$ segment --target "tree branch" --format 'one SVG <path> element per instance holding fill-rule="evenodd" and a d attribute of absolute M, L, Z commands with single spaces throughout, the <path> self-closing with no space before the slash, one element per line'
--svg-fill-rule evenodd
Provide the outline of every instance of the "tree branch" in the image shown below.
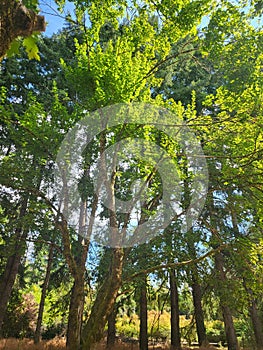
<path fill-rule="evenodd" d="M 25 7 L 20 1 L 14 0 L 1 0 L 0 9 L 0 61 L 3 59 L 9 48 L 12 42 L 19 36 L 26 37 L 30 36 L 34 32 L 45 31 L 46 26 L 44 16 L 40 16 L 32 10 Z"/>

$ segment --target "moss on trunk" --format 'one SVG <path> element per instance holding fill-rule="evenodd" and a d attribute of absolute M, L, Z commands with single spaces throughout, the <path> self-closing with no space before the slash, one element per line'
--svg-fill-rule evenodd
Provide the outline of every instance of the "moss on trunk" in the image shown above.
<path fill-rule="evenodd" d="M 114 306 L 115 300 L 117 296 L 119 288 L 120 288 L 122 279 L 122 270 L 124 253 L 122 248 L 115 248 L 113 251 L 113 255 L 109 273 L 98 292 L 97 296 L 92 308 L 90 316 L 86 325 L 83 330 L 81 344 L 81 350 L 91 350 L 96 342 L 100 341 L 102 337 L 108 317 L 112 311 Z"/>

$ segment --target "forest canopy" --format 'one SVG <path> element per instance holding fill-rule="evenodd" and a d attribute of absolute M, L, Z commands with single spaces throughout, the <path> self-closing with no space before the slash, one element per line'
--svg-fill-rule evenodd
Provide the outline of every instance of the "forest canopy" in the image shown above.
<path fill-rule="evenodd" d="M 263 182 L 263 121 L 262 108 L 263 86 L 263 62 L 262 1 L 247 0 L 99 1 L 72 0 L 74 12 L 67 12 L 67 1 L 57 0 L 51 6 L 59 16 L 65 17 L 65 26 L 50 37 L 45 35 L 45 19 L 40 13 L 42 3 L 35 0 L 19 1 L 11 0 L 0 3 L 0 123 L 1 133 L 0 152 L 0 338 L 32 339 L 35 344 L 58 336 L 63 347 L 72 350 L 93 350 L 99 342 L 102 348 L 112 349 L 120 343 L 123 349 L 130 344 L 146 350 L 161 342 L 171 349 L 179 350 L 192 344 L 207 348 L 211 344 L 234 350 L 241 348 L 263 350 L 263 344 Z"/>

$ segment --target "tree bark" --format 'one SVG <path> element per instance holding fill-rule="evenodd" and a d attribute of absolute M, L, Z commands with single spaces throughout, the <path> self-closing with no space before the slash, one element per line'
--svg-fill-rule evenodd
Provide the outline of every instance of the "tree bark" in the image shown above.
<path fill-rule="evenodd" d="M 45 21 L 43 16 L 38 15 L 32 10 L 25 7 L 20 1 L 16 0 L 1 0 L 0 9 L 0 61 L 2 60 L 9 48 L 13 40 L 20 36 L 25 37 L 30 36 L 33 32 L 38 31 L 45 31 Z"/>
<path fill-rule="evenodd" d="M 122 280 L 122 273 L 123 261 L 124 253 L 123 248 L 113 248 L 113 254 L 112 261 L 109 272 L 108 277 L 106 277 L 99 290 L 96 298 L 93 305 L 90 316 L 86 325 L 83 330 L 81 338 L 81 350 L 90 350 L 94 348 L 94 344 L 100 341 L 103 336 L 104 331 L 107 320 L 109 316 L 113 309 L 114 305 Z"/>
<path fill-rule="evenodd" d="M 179 300 L 177 283 L 174 269 L 169 271 L 170 281 L 170 292 L 171 314 L 171 350 L 181 350 L 180 325 L 179 327 L 180 322 L 179 313 Z"/>
<path fill-rule="evenodd" d="M 204 321 L 204 317 L 202 305 L 202 293 L 198 275 L 198 269 L 196 264 L 193 264 L 191 272 L 190 271 L 191 276 L 191 280 L 192 292 L 194 308 L 197 333 L 199 346 L 207 346 L 208 342 L 206 332 Z M 187 208 L 189 207 L 191 199 L 191 192 L 189 184 L 190 180 L 187 166 L 185 166 L 184 171 L 186 178 L 184 181 L 184 207 Z M 191 228 L 188 232 L 192 235 L 190 235 L 187 241 L 188 250 L 190 255 L 192 259 L 196 259 L 197 257 L 195 245 L 195 240 L 193 240 L 194 235 L 192 227 L 191 227 L 192 223 L 188 223 Z"/>
<path fill-rule="evenodd" d="M 49 283 L 52 265 L 53 259 L 53 252 L 54 248 L 53 245 L 50 245 L 48 259 L 45 277 L 43 284 L 41 295 L 41 299 L 40 301 L 38 315 L 37 324 L 34 336 L 34 343 L 37 344 L 39 343 L 41 336 L 41 328 L 42 324 L 43 316 L 45 301 L 46 296 Z"/>
<path fill-rule="evenodd" d="M 192 291 L 193 300 L 195 316 L 196 325 L 198 340 L 199 346 L 206 346 L 209 344 L 208 343 L 204 321 L 204 317 L 202 303 L 202 293 L 200 284 L 197 279 L 196 276 L 193 276 Z M 194 265 L 193 269 L 197 270 L 195 266 Z"/>
<path fill-rule="evenodd" d="M 228 350 L 235 350 L 239 349 L 238 343 L 234 326 L 232 314 L 230 309 L 229 306 L 221 304 L 225 329 L 226 337 L 228 346 Z"/>
<path fill-rule="evenodd" d="M 249 310 L 251 321 L 255 338 L 256 346 L 257 350 L 263 350 L 263 322 L 262 317 L 258 309 L 257 302 L 256 298 L 252 290 L 247 285 L 245 278 L 243 278 L 243 284 L 248 296 Z"/>
<path fill-rule="evenodd" d="M 80 345 L 81 337 L 82 319 L 84 307 L 84 295 L 85 275 L 86 267 L 85 267 L 88 251 L 89 245 L 89 241 L 83 238 L 85 235 L 86 214 L 87 203 L 84 199 L 81 204 L 81 208 L 79 221 L 80 233 L 78 239 L 78 251 L 76 255 L 75 260 L 77 268 L 74 275 L 74 282 L 73 287 L 71 293 L 71 298 L 69 312 L 67 332 L 67 348 L 70 350 L 75 350 L 79 349 Z"/>
<path fill-rule="evenodd" d="M 108 318 L 108 322 L 107 341 L 107 349 L 113 349 L 115 344 L 116 336 L 116 318 L 118 309 L 116 305 L 116 303 L 113 309 Z"/>
<path fill-rule="evenodd" d="M 205 325 L 204 320 L 204 316 L 202 304 L 202 292 L 198 274 L 198 266 L 195 264 L 193 264 L 190 272 L 191 278 L 190 276 L 191 281 L 192 293 L 194 308 L 196 327 L 199 346 L 207 346 L 208 344 Z M 191 237 L 188 241 L 187 246 L 188 244 L 188 250 L 192 259 L 196 259 L 197 258 L 195 246 L 191 239 Z M 194 236 L 193 234 L 192 232 L 192 236 Z"/>
<path fill-rule="evenodd" d="M 78 259 L 73 254 L 70 239 L 70 235 L 66 220 L 64 218 L 61 222 L 57 222 L 57 225 L 60 230 L 62 235 L 63 247 L 63 253 L 67 263 L 69 267 L 70 272 L 74 280 L 74 283 L 71 292 L 71 297 L 69 315 L 68 321 L 67 338 L 67 347 L 71 350 L 78 350 L 80 345 L 82 316 L 83 307 L 84 287 L 84 282 L 85 266 L 86 258 L 88 250 L 89 243 L 87 241 L 82 247 L 82 243 L 79 247 L 81 249 L 78 253 Z M 83 239 L 79 236 L 79 241 Z"/>
<path fill-rule="evenodd" d="M 255 337 L 256 344 L 257 350 L 263 350 L 263 323 L 262 319 L 259 314 L 259 310 L 258 310 L 256 301 L 254 298 L 251 303 L 249 311 L 250 311 L 250 315 L 252 323 L 254 333 Z"/>
<path fill-rule="evenodd" d="M 75 278 L 71 294 L 68 322 L 67 333 L 67 348 L 71 350 L 75 350 L 79 349 L 80 344 L 81 332 L 82 322 L 82 318 L 84 306 L 84 276 L 80 276 L 80 279 Z"/>
<path fill-rule="evenodd" d="M 257 301 L 252 289 L 248 287 L 249 283 L 247 285 L 245 276 L 244 278 L 243 276 L 243 285 L 247 294 L 248 298 L 249 308 L 249 312 L 253 329 L 256 343 L 256 346 L 257 350 L 263 350 L 263 321 L 259 313 L 259 311 L 257 307 Z M 232 208 L 231 213 L 231 215 L 233 227 L 236 235 L 239 236 L 240 234 L 239 230 L 237 217 L 236 213 Z M 242 267 L 240 272 L 243 273 L 244 271 L 244 267 Z M 245 271 L 247 271 L 247 268 L 245 268 Z"/>
<path fill-rule="evenodd" d="M 142 283 L 140 287 L 140 334 L 139 338 L 140 350 L 148 350 L 148 325 L 147 304 L 147 287 L 146 276 L 144 276 Z"/>
<path fill-rule="evenodd" d="M 226 291 L 219 290 L 220 301 L 220 305 L 222 310 L 224 324 L 226 337 L 228 346 L 228 350 L 238 350 L 239 348 L 238 342 L 234 326 L 232 314 L 231 310 L 227 302 L 227 300 Z M 217 252 L 215 256 L 215 266 L 217 271 L 217 275 L 220 281 L 221 286 L 225 286 L 227 282 L 227 278 L 225 274 L 224 267 L 224 258 L 221 252 Z"/>
<path fill-rule="evenodd" d="M 0 337 L 2 334 L 2 328 L 3 322 L 7 307 L 11 294 L 19 268 L 20 262 L 25 253 L 26 247 L 26 243 L 25 241 L 29 230 L 23 229 L 23 225 L 21 222 L 25 216 L 27 211 L 28 201 L 28 196 L 23 199 L 18 219 L 19 224 L 15 231 L 14 238 L 15 242 L 12 248 L 14 252 L 8 258 L 6 267 L 0 282 Z"/>

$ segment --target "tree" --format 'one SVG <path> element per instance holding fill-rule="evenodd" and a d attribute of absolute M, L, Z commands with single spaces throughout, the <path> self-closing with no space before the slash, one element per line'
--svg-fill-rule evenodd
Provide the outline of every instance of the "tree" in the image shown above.
<path fill-rule="evenodd" d="M 133 21 L 129 20 L 129 26 L 123 26 L 122 33 L 117 39 L 113 38 L 107 45 L 93 45 L 99 42 L 99 34 L 102 26 L 106 21 L 112 23 L 117 29 L 119 24 L 112 19 L 123 14 L 122 6 L 117 10 L 108 6 L 104 8 L 88 7 L 88 12 L 94 27 L 87 31 L 87 41 L 78 46 L 77 56 L 78 60 L 77 66 L 65 67 L 67 74 L 75 88 L 81 102 L 89 110 L 94 110 L 99 107 L 118 102 L 126 102 L 142 100 L 149 101 L 149 89 L 145 84 L 157 83 L 151 72 L 155 71 L 168 54 L 172 31 L 175 24 L 168 17 L 168 9 L 162 6 L 161 10 L 167 18 L 165 24 L 170 27 L 169 36 L 164 25 L 158 34 L 158 24 L 151 24 L 149 20 L 150 14 L 154 9 L 147 10 L 136 4 L 136 10 L 138 14 Z M 102 285 L 87 324 L 84 328 L 83 335 L 83 349 L 88 349 L 94 341 L 98 340 L 102 333 L 108 315 L 111 311 L 121 279 L 118 271 L 122 266 L 122 252 L 118 249 L 114 251 L 117 259 L 114 264 L 116 272 L 111 269 L 112 276 Z M 192 22 L 181 31 L 182 35 L 192 30 L 192 26 L 200 17 L 201 13 L 207 10 L 206 5 L 197 12 L 188 3 L 187 12 L 194 14 Z M 149 44 L 149 39 L 156 43 L 153 49 Z M 178 11 L 183 17 L 183 11 L 179 6 Z M 178 27 L 173 35 L 178 36 Z M 101 300 L 107 301 L 107 305 L 102 304 Z M 87 82 L 89 86 L 88 90 L 91 95 L 87 94 Z M 110 220 L 115 221 L 114 216 L 110 216 Z M 177 15 L 176 24 L 180 20 Z M 167 47 L 162 46 L 166 41 Z M 125 89 L 119 88 L 126 85 Z M 98 335 L 94 335 L 95 329 Z M 96 20 L 92 21 L 93 15 Z M 116 285 L 112 278 L 116 280 Z M 115 74 L 116 70 L 120 73 Z M 158 51 L 158 57 L 155 56 Z M 104 298 L 101 293 L 105 294 Z"/>
<path fill-rule="evenodd" d="M 176 279 L 175 272 L 173 269 L 169 272 L 170 280 L 170 289 L 171 311 L 171 350 L 181 350 L 181 343 L 179 319 L 179 300 L 178 289 Z"/>
<path fill-rule="evenodd" d="M 147 297 L 147 278 L 145 275 L 140 282 L 139 287 L 139 293 L 140 297 L 139 301 L 140 319 L 140 337 L 139 341 L 140 347 L 141 350 L 148 350 L 148 318 Z"/>
<path fill-rule="evenodd" d="M 76 22 L 80 29 L 77 34 L 65 36 L 67 40 L 75 40 L 76 49 L 67 43 L 60 52 L 56 43 L 63 43 L 63 34 L 50 40 L 44 39 L 43 67 L 35 61 L 27 63 L 26 69 L 32 76 L 19 72 L 26 64 L 22 57 L 15 61 L 5 60 L 2 65 L 2 80 L 7 89 L 1 112 L 3 130 L 1 176 L 2 191 L 1 208 L 4 214 L 0 227 L 5 246 L 11 236 L 10 222 L 17 238 L 23 238 L 17 261 L 24 255 L 28 233 L 41 231 L 39 225 L 44 222 L 46 214 L 53 226 L 60 229 L 64 255 L 73 283 L 68 324 L 68 343 L 72 349 L 89 349 L 102 337 L 105 325 L 113 311 L 123 278 L 123 272 L 129 262 L 131 250 L 118 246 L 110 249 L 110 256 L 103 280 L 96 284 L 95 297 L 87 306 L 84 299 L 85 273 L 93 271 L 87 260 L 90 249 L 89 234 L 84 238 L 70 226 L 57 204 L 56 198 L 48 198 L 48 190 L 54 181 L 50 175 L 59 145 L 67 131 L 86 113 L 96 121 L 93 126 L 103 123 L 99 113 L 91 114 L 98 109 L 118 103 L 144 102 L 164 106 L 177 113 L 181 121 L 187 122 L 200 140 L 210 167 L 210 199 L 218 203 L 227 202 L 211 209 L 209 200 L 197 225 L 188 235 L 177 231 L 173 233 L 174 244 L 166 244 L 161 236 L 158 242 L 149 244 L 151 260 L 138 273 L 144 275 L 164 268 L 173 269 L 181 265 L 182 275 L 186 275 L 185 265 L 191 261 L 193 274 L 189 274 L 188 283 L 192 285 L 198 324 L 200 344 L 205 339 L 204 320 L 202 316 L 202 295 L 200 270 L 201 251 L 216 244 L 216 268 L 224 284 L 229 282 L 224 270 L 229 265 L 232 276 L 237 272 L 228 256 L 222 265 L 221 245 L 230 245 L 233 252 L 238 245 L 230 223 L 230 207 L 234 209 L 240 226 L 250 220 L 260 229 L 262 222 L 256 223 L 256 211 L 262 217 L 261 201 L 262 152 L 260 128 L 262 123 L 261 112 L 261 33 L 243 20 L 252 14 L 249 8 L 248 15 L 230 1 L 223 1 L 222 6 L 211 1 L 137 2 L 110 1 L 105 4 L 98 2 L 76 1 Z M 141 221 L 147 222 L 157 210 L 162 194 L 160 177 L 154 170 L 150 155 L 146 161 L 116 149 L 112 159 L 113 166 L 108 191 L 109 207 L 97 202 L 94 184 L 96 162 L 100 157 L 105 175 L 104 154 L 113 144 L 128 139 L 146 139 L 144 146 L 148 150 L 150 140 L 163 148 L 171 156 L 191 190 L 191 176 L 182 171 L 183 155 L 178 153 L 179 148 L 162 132 L 132 119 L 120 126 L 103 125 L 104 130 L 96 135 L 91 145 L 84 150 L 83 176 L 78 179 L 78 191 L 81 195 L 81 213 L 91 209 L 119 235 L 135 224 L 129 215 L 116 214 L 114 198 L 125 200 L 133 198 L 132 183 L 142 178 L 149 192 L 137 214 Z M 246 276 L 239 271 L 238 281 L 233 288 L 234 294 L 245 293 L 240 281 L 255 281 L 255 268 Z M 257 288 L 248 289 L 251 316 L 257 314 Z M 197 34 L 196 27 L 205 13 L 209 15 L 209 25 L 203 31 L 203 36 Z M 176 70 L 168 73 L 174 75 L 175 85 L 165 86 L 168 66 L 177 63 Z M 10 247 L 6 253 L 0 269 L 11 271 L 8 264 L 13 252 Z M 80 228 L 90 225 L 89 233 L 94 232 L 92 222 L 85 221 L 82 213 L 79 217 Z M 156 119 L 150 113 L 147 121 L 158 124 L 168 122 L 163 116 Z M 193 86 L 197 86 L 197 109 L 191 101 Z M 83 309 L 88 314 L 80 341 Z M 18 216 L 23 199 L 27 200 L 25 214 Z M 55 65 L 46 58 L 55 50 L 59 51 L 54 56 Z M 224 289 L 221 285 L 217 294 L 224 303 Z M 208 271 L 214 271 L 215 261 L 210 258 L 207 262 L 212 265 Z M 121 155 L 122 164 L 115 164 L 115 155 Z M 14 204 L 10 199 L 10 191 L 16 191 Z M 179 207 L 185 207 L 184 199 L 180 199 Z M 232 316 L 231 304 L 225 312 Z M 64 61 L 61 66 L 57 63 L 61 56 Z M 200 72 L 197 68 L 201 64 L 205 69 Z M 201 49 L 209 58 L 201 57 Z M 43 76 L 39 78 L 39 70 L 43 70 Z M 191 68 L 190 57 L 195 63 Z M 8 74 L 12 68 L 12 80 Z M 197 71 L 201 79 L 195 79 Z M 32 165 L 32 159 L 37 163 L 36 167 Z M 182 260 L 190 260 L 186 263 L 180 264 Z M 36 178 L 42 183 L 39 188 Z M 228 341 L 231 347 L 236 342 Z M 190 75 L 183 68 L 190 69 Z M 155 74 L 163 67 L 162 73 Z M 208 92 L 213 94 L 205 99 Z"/>
<path fill-rule="evenodd" d="M 34 336 L 34 343 L 37 344 L 39 343 L 41 336 L 41 329 L 43 317 L 44 308 L 46 295 L 49 283 L 53 259 L 53 252 L 54 248 L 51 243 L 49 250 L 46 272 L 42 288 L 40 304 L 39 305 L 38 315 L 37 324 Z"/>
<path fill-rule="evenodd" d="M 107 341 L 107 349 L 111 349 L 114 348 L 116 337 L 116 318 L 118 310 L 118 308 L 116 304 L 115 305 L 113 309 L 113 310 L 108 318 L 108 322 Z"/>

